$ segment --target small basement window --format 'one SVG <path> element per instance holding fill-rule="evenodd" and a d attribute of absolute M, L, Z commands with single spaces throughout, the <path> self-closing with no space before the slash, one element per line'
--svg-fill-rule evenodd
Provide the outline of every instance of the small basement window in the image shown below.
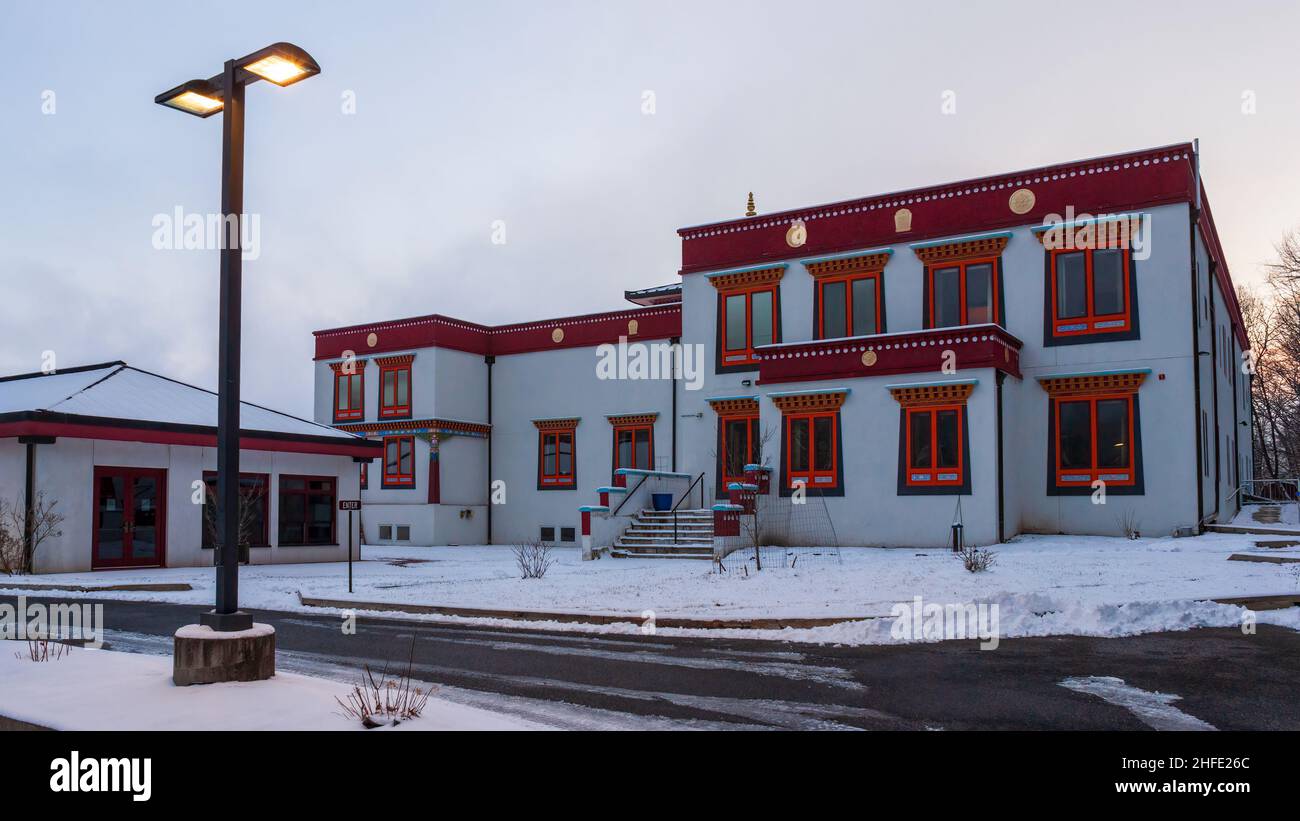
<path fill-rule="evenodd" d="M 392 539 L 392 525 L 379 525 L 379 539 L 382 541 L 388 541 Z"/>
<path fill-rule="evenodd" d="M 555 541 L 555 528 L 553 527 L 544 526 L 540 528 L 539 540 L 543 542 L 551 542 Z"/>
<path fill-rule="evenodd" d="M 573 527 L 562 527 L 560 530 L 560 540 L 563 542 L 574 542 L 576 539 L 576 529 Z"/>
<path fill-rule="evenodd" d="M 406 525 L 400 525 L 396 527 L 396 541 L 410 541 L 410 527 Z"/>

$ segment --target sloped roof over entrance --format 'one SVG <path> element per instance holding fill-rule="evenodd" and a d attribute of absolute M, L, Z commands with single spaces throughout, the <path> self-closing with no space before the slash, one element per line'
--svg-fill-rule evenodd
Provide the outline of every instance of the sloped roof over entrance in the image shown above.
<path fill-rule="evenodd" d="M 218 398 L 216 393 L 129 366 L 119 361 L 58 371 L 50 374 L 38 373 L 0 378 L 0 437 L 23 436 L 60 436 L 130 440 L 206 446 L 215 445 Z M 244 448 L 366 456 L 377 455 L 379 447 L 349 433 L 243 401 L 240 414 L 241 444 Z"/>

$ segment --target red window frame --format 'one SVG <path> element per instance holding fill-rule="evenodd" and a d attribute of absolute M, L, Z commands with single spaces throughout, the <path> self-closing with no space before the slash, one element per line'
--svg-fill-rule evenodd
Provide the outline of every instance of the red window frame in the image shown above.
<path fill-rule="evenodd" d="M 613 464 L 615 472 L 621 468 L 648 470 L 654 469 L 654 425 L 649 423 L 615 425 L 613 433 Z M 648 442 L 648 465 L 636 465 L 636 434 L 641 431 L 646 431 Z M 619 440 L 622 433 L 630 433 L 632 438 L 632 456 L 633 464 L 621 464 L 619 456 Z"/>
<path fill-rule="evenodd" d="M 382 481 L 383 487 L 415 487 L 415 439 L 413 435 L 384 436 L 384 450 L 382 474 Z M 409 444 L 410 471 L 403 470 L 402 444 Z M 390 464 L 389 453 L 392 446 L 397 446 L 396 472 L 390 472 Z"/>
<path fill-rule="evenodd" d="M 364 490 L 368 488 L 368 472 L 369 462 L 363 462 L 359 464 L 360 470 L 360 488 Z"/>
<path fill-rule="evenodd" d="M 316 546 L 337 544 L 337 517 L 336 508 L 338 488 L 336 476 L 286 475 L 282 474 L 279 478 L 277 492 L 278 507 L 277 520 L 278 546 Z M 307 535 L 311 523 L 309 498 L 314 495 L 324 495 L 326 492 L 331 497 L 328 506 L 330 514 L 330 536 L 325 540 L 311 540 Z M 288 523 L 284 521 L 286 506 L 283 500 L 286 495 L 300 495 L 304 497 L 302 521 Z M 301 541 L 285 540 L 284 535 L 286 523 L 301 528 Z M 301 480 L 305 486 L 301 489 L 286 488 L 286 482 Z M 313 490 L 311 486 L 314 483 L 328 484 L 328 490 Z"/>
<path fill-rule="evenodd" d="M 930 328 L 935 328 L 935 307 L 937 296 L 934 277 L 936 271 L 958 267 L 960 322 L 962 326 L 969 324 L 967 297 L 967 271 L 969 267 L 986 264 L 990 266 L 990 308 L 992 324 L 1002 324 L 999 309 L 999 257 L 987 257 L 936 262 L 927 265 L 926 270 L 929 303 L 926 307 L 929 320 L 928 324 Z"/>
<path fill-rule="evenodd" d="M 1091 395 L 1063 396 L 1053 398 L 1053 418 L 1055 442 L 1055 477 L 1057 487 L 1088 487 L 1098 480 L 1104 481 L 1107 486 L 1122 487 L 1136 485 L 1136 433 L 1134 427 L 1135 392 Z M 1099 467 L 1098 460 L 1097 427 L 1097 403 L 1109 400 L 1125 400 L 1127 410 L 1127 449 L 1128 461 L 1125 467 Z M 1089 403 L 1089 445 L 1091 453 L 1090 468 L 1064 469 L 1061 464 L 1062 445 L 1061 406 L 1067 403 Z M 1114 478 L 1119 474 L 1127 474 L 1127 478 Z"/>
<path fill-rule="evenodd" d="M 779 313 L 778 304 L 778 284 L 766 284 L 747 288 L 731 289 L 719 293 L 720 306 L 720 331 L 718 343 L 721 350 L 720 358 L 722 367 L 730 367 L 757 364 L 759 360 L 754 353 L 753 324 L 753 298 L 756 293 L 767 292 L 771 294 L 771 315 L 772 342 L 776 342 L 778 338 L 777 325 Z M 745 296 L 745 348 L 733 349 L 727 347 L 727 299 L 741 295 Z"/>
<path fill-rule="evenodd" d="M 538 448 L 538 482 L 540 488 L 576 488 L 576 428 L 561 428 L 551 430 L 540 430 Z M 570 468 L 568 473 L 561 471 L 560 446 L 562 438 L 567 438 L 570 446 Z M 545 460 L 546 447 L 549 441 L 554 441 L 555 453 L 554 471 L 547 473 Z"/>
<path fill-rule="evenodd" d="M 906 408 L 904 429 L 905 445 L 905 484 L 909 486 L 927 487 L 946 486 L 960 486 L 964 484 L 966 467 L 965 463 L 964 420 L 965 404 L 944 404 L 940 405 L 923 405 Z M 935 466 L 938 452 L 938 414 L 942 411 L 957 411 L 957 464 L 955 468 Z M 912 416 L 929 412 L 930 442 L 930 465 L 926 467 L 914 467 L 912 456 Z M 942 474 L 955 473 L 955 478 L 940 478 Z"/>
<path fill-rule="evenodd" d="M 357 361 L 355 371 L 347 374 L 341 367 L 334 372 L 334 384 L 333 417 L 335 421 L 341 421 L 364 418 L 365 391 L 364 386 L 364 364 Z M 350 386 L 353 379 L 360 380 L 358 394 L 360 398 L 360 405 L 355 408 L 340 409 L 340 396 L 351 397 Z"/>
<path fill-rule="evenodd" d="M 1130 248 L 1056 249 L 1051 251 L 1049 286 L 1050 292 L 1052 331 L 1054 336 L 1061 337 L 1125 332 L 1132 329 L 1131 258 Z M 1120 313 L 1095 314 L 1094 289 L 1094 252 L 1099 251 L 1117 251 L 1122 252 L 1123 264 L 1121 274 L 1123 293 L 1123 309 Z M 1058 260 L 1061 255 L 1083 253 L 1085 262 L 1086 313 L 1082 316 L 1062 319 L 1058 315 L 1059 308 L 1058 293 Z"/>
<path fill-rule="evenodd" d="M 758 429 L 759 417 L 756 413 L 751 415 L 728 415 L 719 417 L 720 437 L 720 459 L 719 472 L 722 477 L 723 487 L 732 482 L 742 483 L 746 481 L 743 468 L 745 464 L 758 464 L 761 457 L 759 449 L 761 443 Z M 742 462 L 740 474 L 734 475 L 729 473 L 730 466 L 727 451 L 729 440 L 726 427 L 732 424 L 743 424 L 746 432 L 746 459 Z"/>
<path fill-rule="evenodd" d="M 875 322 L 876 334 L 881 332 L 881 271 L 870 271 L 840 276 L 820 278 L 816 281 L 817 295 L 817 339 L 843 338 L 839 336 L 828 336 L 825 327 L 825 287 L 832 284 L 843 283 L 845 287 L 845 314 L 846 336 L 854 336 L 853 331 L 854 322 L 852 290 L 853 282 L 868 279 L 874 280 L 875 310 Z"/>
<path fill-rule="evenodd" d="M 838 455 L 838 412 L 797 412 L 784 415 L 783 424 L 785 428 L 785 460 L 787 480 L 792 488 L 801 480 L 805 483 L 805 489 L 828 489 L 837 488 L 840 483 Z M 821 418 L 830 419 L 831 439 L 830 443 L 831 469 L 819 469 L 815 467 L 816 444 L 815 440 L 816 420 Z M 808 466 L 806 470 L 796 471 L 793 464 L 793 423 L 799 420 L 807 420 L 809 433 L 808 450 Z"/>
<path fill-rule="evenodd" d="M 397 417 L 409 417 L 411 413 L 413 388 L 411 367 L 410 363 L 381 366 L 379 375 L 380 383 L 379 416 L 388 418 Z M 407 401 L 403 405 L 397 402 L 398 390 L 403 373 L 407 383 Z M 386 378 L 389 373 L 394 374 L 390 401 Z"/>

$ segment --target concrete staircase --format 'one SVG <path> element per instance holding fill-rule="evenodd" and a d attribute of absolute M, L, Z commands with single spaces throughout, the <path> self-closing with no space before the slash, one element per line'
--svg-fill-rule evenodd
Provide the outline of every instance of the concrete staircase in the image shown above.
<path fill-rule="evenodd" d="M 676 538 L 674 538 L 674 513 L 642 510 L 624 533 L 620 536 L 611 549 L 610 556 L 616 558 L 711 559 L 713 554 L 713 518 L 711 510 L 699 509 L 677 510 Z"/>

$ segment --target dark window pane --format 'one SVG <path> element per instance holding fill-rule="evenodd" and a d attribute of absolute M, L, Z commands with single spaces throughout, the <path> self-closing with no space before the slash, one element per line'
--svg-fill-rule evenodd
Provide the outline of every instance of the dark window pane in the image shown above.
<path fill-rule="evenodd" d="M 761 460 L 762 456 L 760 450 L 761 440 L 759 420 L 755 418 L 750 420 L 749 428 L 750 432 L 749 445 L 749 452 L 746 460 L 746 464 L 761 464 Z"/>
<path fill-rule="evenodd" d="M 993 323 L 992 294 L 992 264 L 981 264 L 968 266 L 966 270 L 966 299 L 967 313 L 966 324 Z"/>
<path fill-rule="evenodd" d="M 342 411 L 349 409 L 348 398 L 348 386 L 350 382 L 347 377 L 341 376 L 336 377 L 337 389 L 337 410 Z"/>
<path fill-rule="evenodd" d="M 773 328 L 774 323 L 773 308 L 773 294 L 770 290 L 753 293 L 751 309 L 753 326 L 752 338 L 754 347 L 770 344 L 774 341 Z"/>
<path fill-rule="evenodd" d="M 823 338 L 835 338 L 847 335 L 846 292 L 847 284 L 843 281 L 828 283 L 822 286 L 822 328 Z"/>
<path fill-rule="evenodd" d="M 389 441 L 386 445 L 385 449 L 386 453 L 385 462 L 386 465 L 385 470 L 386 475 L 397 475 L 399 468 L 399 446 L 397 441 Z"/>
<path fill-rule="evenodd" d="M 641 429 L 636 431 L 635 466 L 636 468 L 648 470 L 652 468 L 650 457 L 650 433 L 649 429 Z"/>
<path fill-rule="evenodd" d="M 909 413 L 910 461 L 910 468 L 931 468 L 931 448 L 932 428 L 931 413 L 927 411 Z"/>
<path fill-rule="evenodd" d="M 878 333 L 877 325 L 876 282 L 875 278 L 856 279 L 852 283 L 853 326 L 850 333 L 855 336 L 866 335 Z"/>
<path fill-rule="evenodd" d="M 748 457 L 748 420 L 726 420 L 725 425 L 725 476 L 734 478 L 742 475 L 744 466 Z"/>
<path fill-rule="evenodd" d="M 790 424 L 790 471 L 807 472 L 809 463 L 809 427 L 807 419 L 791 419 Z"/>
<path fill-rule="evenodd" d="M 1083 252 L 1056 255 L 1056 285 L 1057 319 L 1077 318 L 1086 315 L 1087 311 L 1085 256 Z"/>
<path fill-rule="evenodd" d="M 549 476 L 554 475 L 556 470 L 556 442 L 553 436 L 545 436 L 543 442 L 543 474 Z"/>
<path fill-rule="evenodd" d="M 633 436 L 631 431 L 628 430 L 618 431 L 617 440 L 617 463 L 618 467 L 622 467 L 631 468 L 635 466 L 633 462 Z"/>
<path fill-rule="evenodd" d="M 827 471 L 834 469 L 833 435 L 834 419 L 827 417 L 816 417 L 814 421 L 814 470 Z"/>
<path fill-rule="evenodd" d="M 414 471 L 414 444 L 412 439 L 403 439 L 401 442 L 401 471 L 403 475 L 413 475 Z"/>
<path fill-rule="evenodd" d="M 403 370 L 397 373 L 397 405 L 401 406 L 405 406 L 409 404 L 409 391 L 410 371 Z"/>
<path fill-rule="evenodd" d="M 1091 469 L 1091 407 L 1089 402 L 1064 402 L 1060 404 L 1059 415 L 1060 430 L 1059 434 L 1060 464 L 1063 469 Z"/>
<path fill-rule="evenodd" d="M 1128 401 L 1123 398 L 1097 401 L 1097 441 L 1098 467 L 1115 468 L 1127 468 L 1129 463 Z"/>
<path fill-rule="evenodd" d="M 726 297 L 725 304 L 725 349 L 730 350 L 742 350 L 746 348 L 746 295 L 740 294 Z"/>
<path fill-rule="evenodd" d="M 1124 313 L 1123 251 L 1118 249 L 1095 250 L 1093 257 L 1094 313 L 1098 315 L 1107 315 Z"/>
<path fill-rule="evenodd" d="M 296 478 L 288 478 L 282 477 L 281 482 L 281 486 L 282 490 L 303 490 L 306 486 L 305 480 Z"/>
<path fill-rule="evenodd" d="M 961 324 L 960 313 L 960 274 L 958 268 L 943 268 L 935 271 L 933 277 L 934 292 L 933 297 L 934 327 L 949 327 Z"/>
<path fill-rule="evenodd" d="M 939 410 L 936 415 L 937 437 L 937 461 L 936 468 L 957 468 L 960 461 L 960 452 L 959 413 L 955 410 Z"/>
<path fill-rule="evenodd" d="M 568 434 L 561 434 L 558 438 L 559 462 L 559 475 L 566 476 L 572 475 L 573 467 L 573 448 L 572 435 Z"/>
<path fill-rule="evenodd" d="M 385 371 L 382 378 L 383 404 L 389 406 L 394 404 L 396 372 L 392 371 Z"/>

